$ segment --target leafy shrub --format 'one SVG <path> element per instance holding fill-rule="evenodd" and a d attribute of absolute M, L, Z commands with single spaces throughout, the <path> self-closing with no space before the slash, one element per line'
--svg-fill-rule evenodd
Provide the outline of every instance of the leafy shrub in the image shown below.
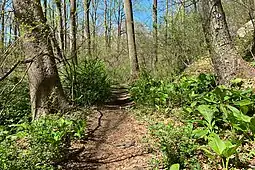
<path fill-rule="evenodd" d="M 137 104 L 145 105 L 155 107 L 168 107 L 181 106 L 188 103 L 192 102 L 193 98 L 211 90 L 216 86 L 215 77 L 211 75 L 202 74 L 197 77 L 183 77 L 177 82 L 168 82 L 152 78 L 149 74 L 143 73 L 138 81 L 136 81 L 130 89 L 132 97 Z"/>
<path fill-rule="evenodd" d="M 253 142 L 255 134 L 255 95 L 252 89 L 242 89 L 242 82 L 238 79 L 232 81 L 232 87 L 220 86 L 216 86 L 215 77 L 211 75 L 202 74 L 197 77 L 181 77 L 178 81 L 168 82 L 157 80 L 148 75 L 143 76 L 135 83 L 131 89 L 131 93 L 135 101 L 139 104 L 155 107 L 162 107 L 173 108 L 173 106 L 181 108 L 182 112 L 181 118 L 185 121 L 194 123 L 192 128 L 183 126 L 181 127 L 174 127 L 170 125 L 157 125 L 152 128 L 152 134 L 157 137 L 160 145 L 165 156 L 165 162 L 168 168 L 173 164 L 178 163 L 183 167 L 189 167 L 186 165 L 195 165 L 198 160 L 195 153 L 196 143 L 199 149 L 203 151 L 204 155 L 199 159 L 205 159 L 205 157 L 213 158 L 211 162 L 206 162 L 213 166 L 220 162 L 223 168 L 227 169 L 231 167 L 247 168 L 247 162 L 240 163 L 236 160 L 243 159 L 237 156 L 242 148 L 246 145 Z M 235 157 L 235 163 L 231 162 Z"/>
<path fill-rule="evenodd" d="M 15 76 L 14 78 L 8 79 L 1 82 L 0 83 L 0 125 L 7 125 L 24 122 L 30 119 L 30 108 L 30 102 L 28 84 L 26 81 L 22 81 L 21 83 L 17 84 L 18 80 Z M 11 90 L 14 89 L 13 91 Z"/>
<path fill-rule="evenodd" d="M 171 89 L 174 88 L 171 84 L 167 85 L 164 81 L 157 80 L 153 78 L 148 74 L 147 73 L 143 73 L 140 77 L 130 89 L 130 90 L 132 97 L 136 103 L 149 106 L 163 106 L 167 105 L 167 101 L 169 97 L 169 92 L 170 94 L 173 90 Z"/>
<path fill-rule="evenodd" d="M 108 76 L 103 62 L 99 60 L 95 59 L 88 59 L 81 63 L 80 63 L 72 73 L 72 74 L 67 76 L 64 81 L 64 84 L 67 90 L 67 92 L 70 96 L 74 95 L 74 99 L 77 104 L 82 105 L 90 105 L 104 102 L 105 101 L 109 98 L 111 90 L 110 87 L 111 85 L 110 80 Z"/>
<path fill-rule="evenodd" d="M 230 166 L 228 165 L 235 166 L 230 164 L 230 159 L 235 157 L 234 154 L 238 154 L 238 148 L 244 144 L 248 142 L 252 142 L 251 140 L 255 135 L 255 122 L 254 111 L 255 107 L 254 103 L 255 95 L 251 89 L 246 89 L 232 88 L 223 86 L 219 86 L 209 92 L 207 92 L 202 95 L 196 97 L 190 105 L 185 106 L 183 110 L 186 112 L 186 118 L 193 119 L 196 126 L 195 130 L 193 132 L 197 138 L 199 142 L 199 144 L 203 146 L 202 149 L 208 157 L 215 159 L 217 156 L 221 158 L 222 165 L 226 170 Z M 235 167 L 240 166 L 236 160 Z"/>
<path fill-rule="evenodd" d="M 74 120 L 62 117 L 54 116 L 49 116 L 40 119 L 31 123 L 32 124 L 26 123 L 12 125 L 16 130 L 16 134 L 9 132 L 3 128 L 0 135 L 0 169 L 7 170 L 14 170 L 19 169 L 21 170 L 52 169 L 54 168 L 52 163 L 61 160 L 65 156 L 66 150 L 70 144 L 71 140 L 76 139 L 82 138 L 85 133 L 85 126 L 86 124 L 84 120 Z"/>
<path fill-rule="evenodd" d="M 186 126 L 180 127 L 175 127 L 170 124 L 164 125 L 166 124 L 159 123 L 161 124 L 157 124 L 150 127 L 150 131 L 152 135 L 153 136 L 159 141 L 160 147 L 164 155 L 164 162 L 167 170 L 168 169 L 169 169 L 172 165 L 177 163 L 181 165 L 183 169 L 184 168 L 190 168 L 192 169 L 196 167 L 199 167 L 199 165 L 195 159 L 196 155 L 196 150 L 197 146 L 194 139 L 192 134 L 193 128 L 192 124 L 187 124 Z"/>

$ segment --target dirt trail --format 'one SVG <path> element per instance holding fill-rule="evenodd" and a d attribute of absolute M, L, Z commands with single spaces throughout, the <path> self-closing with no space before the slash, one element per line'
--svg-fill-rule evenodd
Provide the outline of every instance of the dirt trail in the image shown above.
<path fill-rule="evenodd" d="M 91 115 L 88 119 L 88 131 L 91 133 L 85 143 L 73 144 L 72 148 L 77 150 L 77 154 L 71 157 L 68 162 L 65 163 L 65 169 L 72 170 L 146 170 L 152 169 L 149 163 L 152 157 L 150 146 L 142 141 L 144 136 L 147 134 L 147 129 L 145 125 L 140 123 L 130 114 L 129 115 L 126 107 L 130 106 L 132 103 L 125 88 L 114 88 L 113 93 L 112 100 L 105 105 L 104 107 L 96 109 L 94 114 Z"/>

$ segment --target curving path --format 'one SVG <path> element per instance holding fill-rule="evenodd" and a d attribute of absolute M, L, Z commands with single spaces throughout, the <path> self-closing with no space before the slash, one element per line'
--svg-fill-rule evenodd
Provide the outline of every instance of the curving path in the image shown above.
<path fill-rule="evenodd" d="M 126 88 L 123 87 L 119 88 L 113 88 L 112 92 L 113 92 L 112 100 L 103 107 L 95 109 L 94 113 L 88 118 L 88 139 L 83 143 L 83 142 L 72 144 L 72 148 L 75 154 L 72 154 L 64 165 L 64 169 L 73 170 L 143 170 L 152 169 L 150 162 L 153 155 L 151 147 L 143 141 L 143 139 L 147 133 L 146 125 L 140 123 L 129 113 L 127 108 L 132 104 Z"/>

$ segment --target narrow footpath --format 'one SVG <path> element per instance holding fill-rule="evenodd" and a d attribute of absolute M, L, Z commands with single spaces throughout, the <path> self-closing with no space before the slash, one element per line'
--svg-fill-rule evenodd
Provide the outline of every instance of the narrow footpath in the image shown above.
<path fill-rule="evenodd" d="M 64 169 L 69 170 L 147 170 L 152 169 L 150 162 L 152 158 L 152 150 L 149 144 L 144 142 L 144 138 L 147 133 L 146 125 L 137 121 L 128 111 L 128 108 L 133 104 L 129 96 L 127 89 L 123 87 L 119 88 L 113 88 L 112 93 L 112 100 L 103 106 L 104 107 L 96 108 L 94 112 L 88 119 L 88 139 L 82 143 L 76 143 L 72 145 L 72 149 L 77 151 L 65 164 Z"/>

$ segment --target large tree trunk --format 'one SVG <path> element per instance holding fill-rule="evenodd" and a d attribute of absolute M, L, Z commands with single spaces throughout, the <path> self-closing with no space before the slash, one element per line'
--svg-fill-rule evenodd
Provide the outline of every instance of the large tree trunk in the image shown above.
<path fill-rule="evenodd" d="M 237 76 L 246 76 L 251 77 L 255 76 L 254 71 L 241 57 L 237 52 L 232 42 L 228 27 L 226 20 L 224 11 L 220 0 L 202 0 L 201 3 L 200 8 L 202 16 L 203 23 L 203 27 L 205 32 L 206 38 L 213 63 L 214 68 L 216 73 L 218 77 L 218 83 L 228 85 L 231 79 L 235 78 Z"/>
<path fill-rule="evenodd" d="M 90 33 L 89 18 L 89 9 L 91 1 L 92 0 L 84 0 L 84 16 L 85 20 L 84 18 L 85 35 L 84 34 L 87 44 L 86 42 L 88 50 L 88 55 L 91 56 L 91 38 Z"/>
<path fill-rule="evenodd" d="M 124 0 L 124 6 L 126 18 L 126 22 L 127 36 L 128 46 L 130 62 L 131 70 L 131 75 L 134 79 L 135 78 L 138 76 L 139 68 L 138 60 L 137 56 L 137 52 L 135 39 L 134 24 L 133 17 L 132 4 L 131 0 Z"/>
<path fill-rule="evenodd" d="M 78 63 L 77 56 L 76 37 L 77 28 L 76 25 L 76 0 L 70 0 L 70 32 L 71 30 L 70 37 L 70 50 L 73 63 L 73 64 L 77 65 Z"/>
<path fill-rule="evenodd" d="M 67 106 L 67 102 L 65 98 L 55 62 L 53 50 L 51 46 L 51 41 L 49 37 L 52 37 L 48 26 L 41 7 L 40 0 L 13 0 L 14 5 L 14 9 L 15 15 L 19 23 L 22 27 L 24 34 L 24 40 L 23 44 L 26 56 L 31 60 L 31 63 L 27 64 L 30 89 L 31 104 L 32 110 L 32 114 L 33 120 L 38 118 L 43 115 L 50 113 L 51 109 L 62 109 Z"/>

